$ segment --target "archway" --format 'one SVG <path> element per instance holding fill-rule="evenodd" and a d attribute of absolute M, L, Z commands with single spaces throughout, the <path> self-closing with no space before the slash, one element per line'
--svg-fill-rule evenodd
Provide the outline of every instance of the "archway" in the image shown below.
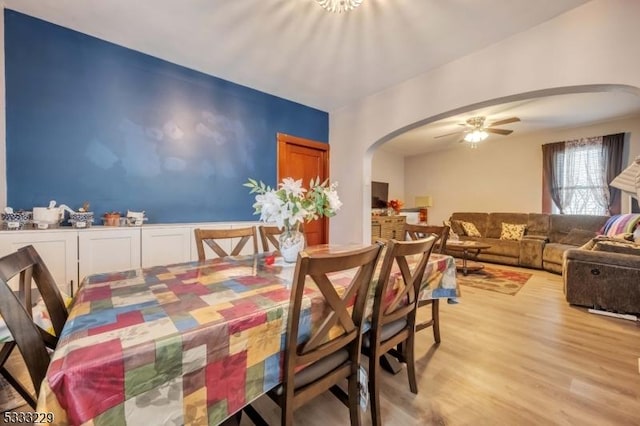
<path fill-rule="evenodd" d="M 369 183 L 374 172 L 372 168 L 372 160 L 376 151 L 386 143 L 404 133 L 447 118 L 489 107 L 521 101 L 534 100 L 562 95 L 613 92 L 629 95 L 640 98 L 640 89 L 632 86 L 608 84 L 609 85 L 587 85 L 560 87 L 521 93 L 521 94 L 497 98 L 472 104 L 459 108 L 441 113 L 412 123 L 389 133 L 372 144 L 367 150 L 363 160 L 364 184 L 363 210 L 370 215 L 370 207 L 367 202 L 370 198 L 370 187 Z M 365 240 L 369 238 L 367 231 L 369 227 L 365 223 L 363 229 Z M 404 187 L 409 188 L 409 182 Z"/>

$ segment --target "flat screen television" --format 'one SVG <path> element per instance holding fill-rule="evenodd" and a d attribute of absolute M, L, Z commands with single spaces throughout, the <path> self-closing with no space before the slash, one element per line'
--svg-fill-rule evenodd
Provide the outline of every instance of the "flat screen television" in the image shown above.
<path fill-rule="evenodd" d="M 372 201 L 371 204 L 371 208 L 387 208 L 388 194 L 389 184 L 386 182 L 380 182 L 372 181 L 371 190 Z"/>

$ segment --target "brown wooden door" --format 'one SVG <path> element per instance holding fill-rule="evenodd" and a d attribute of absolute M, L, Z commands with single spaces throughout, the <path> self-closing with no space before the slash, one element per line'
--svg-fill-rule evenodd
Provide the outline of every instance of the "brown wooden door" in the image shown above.
<path fill-rule="evenodd" d="M 308 188 L 310 180 L 319 177 L 321 182 L 329 177 L 329 144 L 292 136 L 287 134 L 277 133 L 278 145 L 278 183 L 287 176 L 296 179 L 302 179 L 304 188 Z M 308 246 L 328 243 L 328 222 L 326 217 L 309 223 L 304 223 L 304 231 Z"/>

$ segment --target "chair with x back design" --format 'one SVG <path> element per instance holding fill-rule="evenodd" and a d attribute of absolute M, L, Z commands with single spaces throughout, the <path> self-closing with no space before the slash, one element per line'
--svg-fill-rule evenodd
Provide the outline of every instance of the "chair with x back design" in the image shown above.
<path fill-rule="evenodd" d="M 0 259 L 0 313 L 13 337 L 13 341 L 5 342 L 0 350 L 0 373 L 32 407 L 36 407 L 36 398 L 7 370 L 5 365 L 13 349 L 17 346 L 21 353 L 37 394 L 49 363 L 49 355 L 46 348 L 55 349 L 68 315 L 63 299 L 50 272 L 33 246 L 28 246 Z M 53 334 L 37 326 L 32 319 L 32 282 L 34 282 L 43 300 L 52 324 Z M 13 292 L 8 283 L 14 277 L 19 278 L 17 295 Z"/>
<path fill-rule="evenodd" d="M 211 248 L 218 256 L 222 257 L 239 255 L 248 241 L 252 239 L 253 250 L 253 254 L 258 253 L 257 237 L 256 226 L 233 229 L 195 229 L 194 231 L 198 255 L 198 260 L 202 261 L 206 259 L 205 244 Z M 221 247 L 216 240 L 227 239 L 233 238 L 240 238 L 240 239 L 230 253 Z"/>

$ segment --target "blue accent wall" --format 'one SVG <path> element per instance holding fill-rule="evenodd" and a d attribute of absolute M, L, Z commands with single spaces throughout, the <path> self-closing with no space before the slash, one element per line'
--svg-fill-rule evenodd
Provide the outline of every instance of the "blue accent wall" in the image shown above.
<path fill-rule="evenodd" d="M 8 206 L 28 210 L 35 206 L 46 206 L 51 198 L 76 209 L 88 200 L 97 217 L 108 211 L 145 210 L 151 222 L 196 222 L 258 219 L 252 213 L 253 198 L 241 184 L 250 177 L 276 184 L 276 133 L 280 132 L 324 142 L 328 141 L 328 113 L 211 76 L 10 10 L 5 10 L 5 48 Z M 215 42 L 203 55 L 215 55 Z"/>

